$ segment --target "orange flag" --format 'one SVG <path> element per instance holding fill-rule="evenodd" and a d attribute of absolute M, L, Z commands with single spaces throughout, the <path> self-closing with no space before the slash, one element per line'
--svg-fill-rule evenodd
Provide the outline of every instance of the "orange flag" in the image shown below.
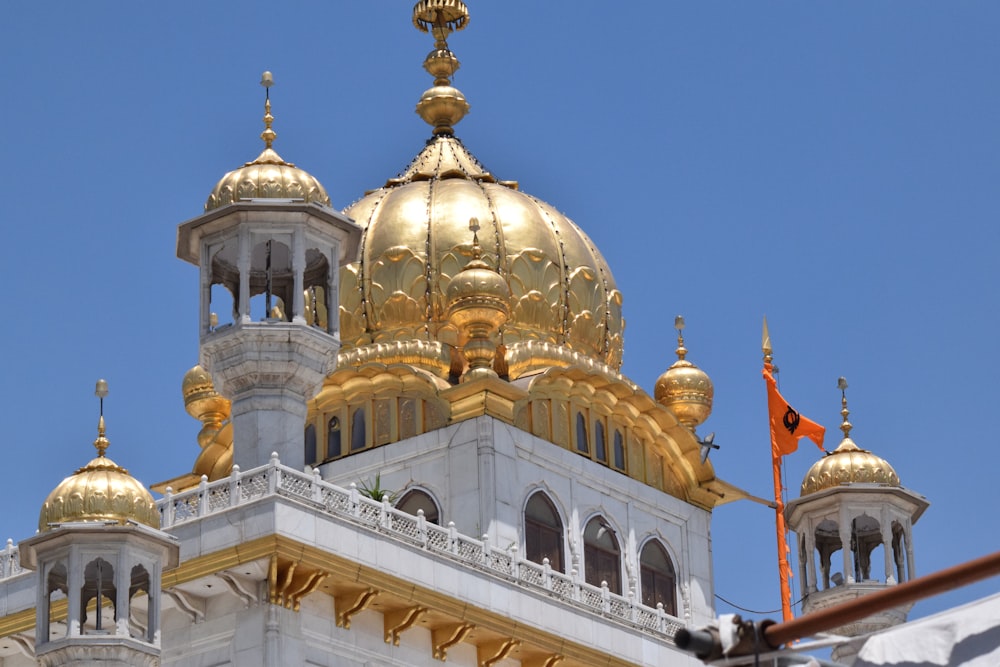
<path fill-rule="evenodd" d="M 766 381 L 773 457 L 777 459 L 781 456 L 790 454 L 797 450 L 799 438 L 808 437 L 823 451 L 823 442 L 826 428 L 803 416 L 792 408 L 778 391 L 776 382 L 772 374 L 772 367 L 770 363 L 764 363 L 763 376 Z"/>

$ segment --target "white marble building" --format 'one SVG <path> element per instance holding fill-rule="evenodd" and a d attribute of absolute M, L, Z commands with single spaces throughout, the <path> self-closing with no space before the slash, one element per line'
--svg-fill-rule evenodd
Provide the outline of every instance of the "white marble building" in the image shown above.
<path fill-rule="evenodd" d="M 713 507 L 739 497 L 739 491 L 716 478 L 694 431 L 711 411 L 712 385 L 679 340 L 678 360 L 660 379 L 652 396 L 621 375 L 622 299 L 607 263 L 585 233 L 563 214 L 487 171 L 454 134 L 469 105 L 450 81 L 459 63 L 445 41 L 469 16 L 459 0 L 420 0 L 413 21 L 436 40 L 423 66 L 435 79 L 417 106 L 434 135 L 406 170 L 340 212 L 316 178 L 277 155 L 269 100 L 261 156 L 220 179 L 200 216 L 179 226 L 177 255 L 199 268 L 201 293 L 190 295 L 201 331 L 201 364 L 184 377 L 184 407 L 203 424 L 193 469 L 152 487 L 164 496 L 156 501 L 102 454 L 55 489 L 42 510 L 38 536 L 0 552 L 0 667 L 31 665 L 155 664 L 206 667 L 456 664 L 485 666 L 699 665 L 672 644 L 676 629 L 714 619 L 710 525 Z"/>

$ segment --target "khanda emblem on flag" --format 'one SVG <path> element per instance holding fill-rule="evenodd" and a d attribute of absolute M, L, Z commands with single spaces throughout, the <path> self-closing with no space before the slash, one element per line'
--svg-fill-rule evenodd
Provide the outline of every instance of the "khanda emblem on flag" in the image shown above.
<path fill-rule="evenodd" d="M 769 363 L 764 364 L 763 375 L 766 382 L 771 426 L 772 454 L 776 458 L 789 454 L 797 450 L 799 438 L 810 438 L 820 450 L 824 451 L 822 446 L 825 430 L 821 425 L 803 416 L 790 405 L 779 393 L 773 374 L 773 366 Z"/>
<path fill-rule="evenodd" d="M 790 434 L 794 434 L 798 427 L 801 419 L 800 414 L 794 410 L 791 406 L 788 406 L 783 418 L 783 424 Z"/>

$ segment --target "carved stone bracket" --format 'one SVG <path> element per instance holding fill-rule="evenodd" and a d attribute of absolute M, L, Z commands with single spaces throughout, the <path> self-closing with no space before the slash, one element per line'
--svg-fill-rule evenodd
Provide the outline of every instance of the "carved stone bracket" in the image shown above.
<path fill-rule="evenodd" d="M 383 617 L 384 627 L 384 642 L 391 643 L 395 646 L 399 645 L 401 633 L 411 628 L 428 610 L 427 608 L 416 606 L 386 612 Z"/>
<path fill-rule="evenodd" d="M 380 591 L 370 587 L 359 591 L 338 595 L 334 598 L 336 621 L 336 626 L 349 629 L 351 625 L 351 618 L 358 613 L 368 608 L 371 603 Z"/>
<path fill-rule="evenodd" d="M 448 649 L 460 642 L 468 635 L 475 626 L 471 624 L 463 623 L 440 626 L 432 630 L 432 643 L 434 648 L 433 657 L 442 661 L 446 660 Z"/>
<path fill-rule="evenodd" d="M 315 590 L 330 575 L 325 571 L 302 566 L 294 562 L 281 562 L 276 555 L 272 555 L 269 568 L 268 581 L 269 600 L 271 604 L 280 605 L 295 611 L 299 611 L 302 598 Z"/>
<path fill-rule="evenodd" d="M 205 617 L 205 604 L 203 599 L 189 594 L 175 588 L 163 592 L 173 600 L 179 609 L 189 617 L 192 622 L 199 623 L 203 621 Z"/>
<path fill-rule="evenodd" d="M 555 667 L 560 662 L 564 660 L 565 656 L 558 654 L 551 654 L 543 656 L 526 659 L 521 661 L 521 667 Z"/>
<path fill-rule="evenodd" d="M 259 602 L 258 598 L 240 579 L 228 572 L 221 572 L 218 576 L 226 583 L 230 591 L 240 599 L 246 608 L 254 606 Z"/>
<path fill-rule="evenodd" d="M 477 647 L 477 655 L 479 667 L 490 667 L 501 660 L 508 656 L 513 649 L 522 643 L 514 638 L 508 638 L 501 640 L 483 643 Z"/>

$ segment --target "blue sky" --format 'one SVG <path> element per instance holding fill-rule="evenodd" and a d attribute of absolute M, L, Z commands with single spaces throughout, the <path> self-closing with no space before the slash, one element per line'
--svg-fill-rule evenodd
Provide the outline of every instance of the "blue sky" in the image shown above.
<path fill-rule="evenodd" d="M 837 376 L 847 376 L 855 442 L 890 460 L 904 483 L 933 503 L 914 531 L 917 571 L 926 573 L 997 550 L 1000 453 L 991 423 L 998 403 L 998 184 L 1000 180 L 1000 5 L 988 2 L 630 2 L 617 9 L 607 2 L 472 2 L 470 26 L 449 40 L 463 65 L 455 80 L 473 107 L 456 132 L 491 171 L 563 210 L 587 232 L 607 258 L 626 301 L 625 374 L 648 390 L 674 357 L 673 315 L 684 314 L 689 357 L 712 376 L 716 389 L 715 411 L 701 432 L 717 432 L 716 473 L 761 496 L 771 485 L 765 390 L 760 375 L 760 318 L 768 315 L 782 390 L 799 410 L 828 427 L 828 450 L 839 443 Z M 2 248 L 7 297 L 3 399 L 7 412 L 0 534 L 20 540 L 33 532 L 40 503 L 52 486 L 92 457 L 97 408 L 92 383 L 105 376 L 112 391 L 106 402 L 111 456 L 148 484 L 188 471 L 196 456 L 198 423 L 184 413 L 179 382 L 197 359 L 197 270 L 174 257 L 176 225 L 197 215 L 217 178 L 259 153 L 263 95 L 259 73 L 273 70 L 276 150 L 318 177 L 341 208 L 403 169 L 430 133 L 412 109 L 431 81 L 420 65 L 432 42 L 410 25 L 410 1 L 259 3 L 22 3 L 6 6 L 0 36 L 4 96 L 0 108 L 0 192 L 6 241 Z M 713 521 L 715 592 L 750 609 L 779 607 L 772 512 L 755 504 L 739 503 L 717 509 Z M 915 617 L 998 590 L 993 580 L 917 604 Z M 818 452 L 807 443 L 787 461 L 792 494 Z"/>

